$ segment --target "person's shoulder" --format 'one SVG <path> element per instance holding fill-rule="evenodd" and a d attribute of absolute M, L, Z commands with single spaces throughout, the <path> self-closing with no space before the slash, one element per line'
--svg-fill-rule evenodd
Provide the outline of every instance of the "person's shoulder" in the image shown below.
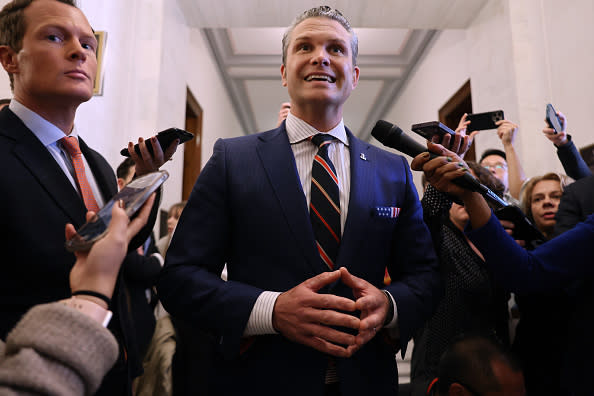
<path fill-rule="evenodd" d="M 360 154 L 365 156 L 365 158 L 370 157 L 368 159 L 375 158 L 381 161 L 389 161 L 389 162 L 402 164 L 406 163 L 405 157 L 401 155 L 387 150 L 381 147 L 379 147 L 367 141 L 364 141 L 355 136 L 349 131 L 348 137 L 351 143 L 352 149 L 356 150 L 359 149 L 365 151 Z"/>
<path fill-rule="evenodd" d="M 275 138 L 279 136 L 287 136 L 283 127 L 277 128 L 262 132 L 235 137 L 219 139 L 218 143 L 230 147 L 240 147 L 244 148 L 247 146 L 251 146 L 256 144 L 260 141 L 268 141 Z"/>
<path fill-rule="evenodd" d="M 581 193 L 583 191 L 593 191 L 594 193 L 594 175 L 592 175 L 578 180 L 565 187 L 565 190 L 571 192 L 577 192 Z"/>

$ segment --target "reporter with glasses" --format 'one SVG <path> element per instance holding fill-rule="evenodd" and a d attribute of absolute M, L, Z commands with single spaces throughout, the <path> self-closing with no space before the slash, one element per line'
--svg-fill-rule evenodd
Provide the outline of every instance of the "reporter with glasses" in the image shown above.
<path fill-rule="evenodd" d="M 594 275 L 594 260 L 592 256 L 592 245 L 594 241 L 594 215 L 588 216 L 585 221 L 565 233 L 542 244 L 531 251 L 525 250 L 510 237 L 493 213 L 481 195 L 459 187 L 451 181 L 467 172 L 465 163 L 454 153 L 439 145 L 428 143 L 429 150 L 440 156 L 431 160 L 427 152 L 414 157 L 411 168 L 415 170 L 422 170 L 430 184 L 440 191 L 453 195 L 462 200 L 471 221 L 465 232 L 469 239 L 483 254 L 487 268 L 492 272 L 496 280 L 510 291 L 518 293 L 542 292 L 556 289 L 578 279 L 592 279 Z M 594 394 L 594 383 L 589 379 L 594 371 L 594 336 L 594 295 L 591 288 L 581 296 L 582 302 L 573 319 L 567 339 L 567 351 L 561 380 L 562 394 Z M 549 331 L 544 327 L 543 332 Z M 549 336 L 556 337 L 557 333 Z"/>

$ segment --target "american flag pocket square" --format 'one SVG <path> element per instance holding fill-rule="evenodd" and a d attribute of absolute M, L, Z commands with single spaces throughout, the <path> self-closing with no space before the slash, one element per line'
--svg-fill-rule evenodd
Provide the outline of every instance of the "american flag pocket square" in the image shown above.
<path fill-rule="evenodd" d="M 397 218 L 400 212 L 401 208 L 397 207 L 387 207 L 379 206 L 374 208 L 374 215 L 378 217 L 391 218 Z"/>

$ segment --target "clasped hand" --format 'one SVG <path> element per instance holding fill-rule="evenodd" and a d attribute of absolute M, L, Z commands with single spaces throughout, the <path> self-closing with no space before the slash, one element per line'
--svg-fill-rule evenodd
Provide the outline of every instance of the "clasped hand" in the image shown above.
<path fill-rule="evenodd" d="M 273 325 L 278 332 L 290 340 L 309 346 L 319 351 L 338 357 L 349 357 L 374 337 L 384 324 L 389 308 L 388 297 L 380 290 L 368 282 L 349 273 L 347 269 L 343 267 L 336 271 L 323 273 L 311 278 L 282 294 L 277 298 L 273 313 Z M 318 294 L 321 288 L 339 280 L 352 289 L 355 300 L 330 294 Z M 356 335 L 338 330 L 332 327 L 341 327 L 358 331 Z M 353 316 L 350 312 L 361 311 L 360 317 Z"/>

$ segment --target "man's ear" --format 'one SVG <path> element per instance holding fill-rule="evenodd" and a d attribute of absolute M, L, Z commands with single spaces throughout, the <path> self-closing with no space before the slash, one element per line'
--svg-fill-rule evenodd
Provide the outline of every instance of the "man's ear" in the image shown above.
<path fill-rule="evenodd" d="M 357 86 L 359 78 L 360 70 L 358 66 L 354 66 L 353 73 L 353 80 L 352 84 L 353 90 Z"/>
<path fill-rule="evenodd" d="M 124 179 L 120 178 L 117 178 L 118 189 L 121 190 L 125 186 L 125 182 Z"/>
<path fill-rule="evenodd" d="M 0 48 L 0 61 L 3 67 L 7 72 L 12 73 L 18 73 L 18 57 L 16 52 L 10 47 L 6 45 L 2 45 Z"/>
<path fill-rule="evenodd" d="M 452 383 L 450 386 L 448 394 L 450 396 L 466 396 L 469 394 L 466 390 L 461 384 L 457 383 Z"/>
<path fill-rule="evenodd" d="M 285 88 L 287 85 L 286 72 L 286 68 L 284 64 L 282 64 L 280 68 L 281 76 L 282 80 L 282 84 Z"/>

